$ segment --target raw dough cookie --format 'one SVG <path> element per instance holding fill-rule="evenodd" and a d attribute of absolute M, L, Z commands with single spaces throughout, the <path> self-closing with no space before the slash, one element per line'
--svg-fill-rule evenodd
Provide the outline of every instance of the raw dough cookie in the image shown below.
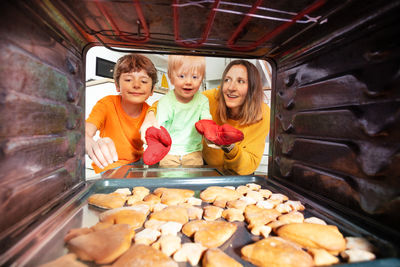
<path fill-rule="evenodd" d="M 160 266 L 167 267 L 178 267 L 178 264 L 162 252 L 150 246 L 145 245 L 141 244 L 134 244 L 130 249 L 115 262 L 112 266 L 113 267 L 135 266 L 148 267 Z"/>
<path fill-rule="evenodd" d="M 208 221 L 213 221 L 221 217 L 222 216 L 223 208 L 222 208 L 215 206 L 210 205 L 205 207 L 204 208 L 203 218 Z"/>
<path fill-rule="evenodd" d="M 70 251 L 76 254 L 81 260 L 88 261 L 94 261 L 98 264 L 107 264 L 112 262 L 129 249 L 132 239 L 135 234 L 134 230 L 128 224 L 116 224 L 109 227 L 73 238 L 66 243 Z"/>
<path fill-rule="evenodd" d="M 335 264 L 339 263 L 339 259 L 336 257 L 330 254 L 330 253 L 323 249 L 319 249 L 311 248 L 313 249 L 308 249 L 308 251 L 313 257 L 314 262 L 316 266 L 323 266 Z"/>
<path fill-rule="evenodd" d="M 291 242 L 281 238 L 277 237 L 268 237 L 257 242 L 249 245 L 244 246 L 241 250 L 242 255 L 243 259 L 248 261 L 257 266 L 282 266 L 305 267 L 310 267 L 314 265 L 313 260 L 311 256 L 307 253 L 303 251 L 301 247 Z"/>
<path fill-rule="evenodd" d="M 95 194 L 91 195 L 88 199 L 88 203 L 95 206 L 106 209 L 111 209 L 116 208 L 123 207 L 127 199 L 128 198 L 124 195 L 117 193 L 112 193 L 108 194 Z"/>
<path fill-rule="evenodd" d="M 306 248 L 321 248 L 325 249 L 332 254 L 336 255 L 341 251 L 345 250 L 346 246 L 346 242 L 342 235 L 339 231 L 337 227 L 333 225 L 325 225 L 305 223 L 295 223 L 282 226 L 277 229 L 277 234 L 281 237 L 295 242 Z"/>
<path fill-rule="evenodd" d="M 176 235 L 162 235 L 156 242 L 152 244 L 152 248 L 153 247 L 162 251 L 165 255 L 170 256 L 175 253 L 175 252 L 181 248 L 181 238 Z"/>
<path fill-rule="evenodd" d="M 196 266 L 198 264 L 203 253 L 207 248 L 198 243 L 184 243 L 180 249 L 174 254 L 173 259 L 178 262 L 186 262 L 188 261 L 192 266 Z"/>
<path fill-rule="evenodd" d="M 220 246 L 224 243 L 233 235 L 237 228 L 237 226 L 233 223 L 228 222 L 224 221 L 213 221 L 195 220 L 190 222 L 189 222 L 182 227 L 182 232 L 189 237 L 194 236 L 194 240 L 196 243 L 200 243 L 204 246 L 210 248 L 215 248 Z"/>
<path fill-rule="evenodd" d="M 179 223 L 184 224 L 189 220 L 187 208 L 179 206 L 170 206 L 168 207 L 156 212 L 154 212 L 150 215 L 150 219 L 153 219 L 161 221 L 174 221 Z"/>
<path fill-rule="evenodd" d="M 120 208 L 109 210 L 100 214 L 99 217 L 100 221 L 102 222 L 114 224 L 128 224 L 133 227 L 134 230 L 141 228 L 147 217 L 149 211 L 148 210 L 141 210 L 137 208 L 133 207 L 124 207 Z"/>
<path fill-rule="evenodd" d="M 205 253 L 202 260 L 202 266 L 205 267 L 242 267 L 243 265 L 238 262 L 237 261 L 226 254 L 221 250 L 217 248 L 211 248 L 213 249 L 208 249 Z"/>
<path fill-rule="evenodd" d="M 158 188 L 154 190 L 153 194 L 154 194 L 161 198 L 161 203 L 168 205 L 177 205 L 177 204 L 185 202 L 190 198 L 194 196 L 194 192 L 193 190 L 185 189 L 165 188 Z"/>
<path fill-rule="evenodd" d="M 244 221 L 243 211 L 238 209 L 232 208 L 228 208 L 222 212 L 222 217 L 228 221 L 230 222 L 237 221 Z"/>
<path fill-rule="evenodd" d="M 210 203 L 217 201 L 225 201 L 225 202 L 233 200 L 239 199 L 242 195 L 237 192 L 238 191 L 227 188 L 216 186 L 210 186 L 205 190 L 200 193 L 200 198 L 204 201 Z"/>

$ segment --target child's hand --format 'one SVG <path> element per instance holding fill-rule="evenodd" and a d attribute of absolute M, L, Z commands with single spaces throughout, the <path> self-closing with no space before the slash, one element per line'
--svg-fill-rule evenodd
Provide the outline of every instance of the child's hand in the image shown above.
<path fill-rule="evenodd" d="M 118 161 L 118 156 L 114 142 L 110 138 L 106 137 L 105 138 L 101 138 L 96 141 L 93 138 L 86 136 L 86 152 L 92 160 L 99 168 L 103 169 L 114 162 L 114 161 Z"/>
<path fill-rule="evenodd" d="M 146 165 L 153 165 L 157 163 L 163 159 L 168 153 L 171 147 L 172 141 L 170 136 L 168 132 L 165 128 L 161 126 L 160 129 L 153 127 L 148 128 L 146 132 L 146 138 L 148 146 L 146 150 L 144 151 L 143 156 L 143 160 Z"/>
<path fill-rule="evenodd" d="M 148 128 L 153 127 L 160 129 L 160 127 L 157 122 L 156 117 L 153 111 L 150 111 L 146 116 L 139 131 L 141 135 L 141 139 L 144 144 L 147 144 L 146 137 L 146 132 Z"/>
<path fill-rule="evenodd" d="M 243 133 L 239 130 L 228 124 L 225 124 L 221 126 L 216 124 L 213 120 L 202 119 L 196 122 L 195 126 L 197 131 L 201 134 L 209 141 L 219 146 L 226 146 L 241 141 L 244 137 Z"/>

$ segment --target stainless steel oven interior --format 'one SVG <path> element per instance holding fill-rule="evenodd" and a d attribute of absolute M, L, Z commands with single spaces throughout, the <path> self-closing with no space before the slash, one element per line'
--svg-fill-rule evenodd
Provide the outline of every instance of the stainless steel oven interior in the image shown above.
<path fill-rule="evenodd" d="M 400 221 L 400 34 L 399 20 L 400 1 L 366 1 L 358 0 L 336 1 L 319 0 L 277 1 L 160 1 L 50 0 L 1 1 L 0 32 L 0 184 L 0 251 L 3 262 L 12 253 L 15 257 L 24 249 L 17 246 L 27 233 L 31 233 L 46 219 L 86 187 L 84 149 L 85 55 L 90 47 L 103 46 L 116 51 L 170 54 L 184 54 L 268 60 L 272 67 L 271 122 L 268 179 L 279 182 L 304 194 L 331 203 L 328 206 L 354 222 L 360 223 L 395 243 L 399 236 L 398 225 Z"/>

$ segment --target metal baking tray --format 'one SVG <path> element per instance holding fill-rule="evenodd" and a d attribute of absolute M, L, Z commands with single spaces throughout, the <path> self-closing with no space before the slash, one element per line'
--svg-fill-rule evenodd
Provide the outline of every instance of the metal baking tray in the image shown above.
<path fill-rule="evenodd" d="M 133 165 L 125 165 L 119 168 L 111 169 L 105 172 L 100 177 L 104 179 L 125 178 L 172 178 L 176 177 L 183 178 L 208 177 L 212 177 L 224 175 L 233 175 L 228 170 L 224 170 L 216 168 L 212 168 L 204 166 L 198 166 L 192 167 L 188 166 L 170 167 L 159 167 L 157 163 L 156 167 L 139 164 Z"/>
<path fill-rule="evenodd" d="M 20 242 L 24 247 L 23 251 L 10 256 L 6 265 L 19 266 L 36 266 L 53 260 L 69 252 L 63 241 L 65 235 L 71 228 L 89 227 L 97 223 L 99 214 L 105 210 L 88 205 L 87 198 L 94 193 L 109 193 L 121 188 L 127 187 L 131 189 L 136 186 L 144 186 L 152 190 L 159 187 L 184 188 L 195 190 L 197 198 L 201 191 L 210 186 L 237 186 L 249 183 L 256 183 L 273 192 L 285 194 L 292 200 L 300 200 L 306 208 L 304 212 L 305 217 L 314 216 L 324 220 L 329 224 L 337 225 L 344 236 L 361 236 L 366 238 L 378 249 L 377 260 L 355 264 L 343 264 L 339 266 L 400 266 L 400 260 L 398 256 L 398 249 L 393 243 L 386 240 L 359 225 L 355 224 L 350 220 L 326 207 L 323 202 L 312 200 L 275 181 L 259 176 L 221 176 L 217 177 L 177 178 L 159 179 L 155 178 L 133 179 L 106 179 L 87 182 L 82 190 L 53 214 L 41 225 Z M 240 249 L 245 245 L 257 241 L 260 237 L 253 236 L 247 229 L 244 222 L 235 222 L 238 226 L 236 233 L 224 244 L 220 248 L 245 266 L 254 266 L 240 258 Z M 182 243 L 191 240 L 182 234 Z M 190 266 L 189 263 L 180 263 L 180 266 Z M 96 266 L 89 262 L 88 266 Z"/>

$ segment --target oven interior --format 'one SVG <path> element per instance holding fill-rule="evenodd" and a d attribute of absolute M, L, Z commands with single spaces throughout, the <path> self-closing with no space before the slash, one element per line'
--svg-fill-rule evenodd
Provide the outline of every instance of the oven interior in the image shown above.
<path fill-rule="evenodd" d="M 85 187 L 84 132 L 85 74 L 85 55 L 90 47 L 104 46 L 112 50 L 126 52 L 202 55 L 268 60 L 272 67 L 271 129 L 269 135 L 270 148 L 268 170 L 268 179 L 279 181 L 287 187 L 330 204 L 330 208 L 354 221 L 360 222 L 393 240 L 399 239 L 400 207 L 400 35 L 399 21 L 400 1 L 368 1 L 354 0 L 340 1 L 310 0 L 267 2 L 259 1 L 173 1 L 31 0 L 1 1 L 0 22 L 0 104 L 0 214 L 0 253 L 7 251 L 26 233 L 37 227 L 43 218 L 71 199 L 75 193 Z"/>

